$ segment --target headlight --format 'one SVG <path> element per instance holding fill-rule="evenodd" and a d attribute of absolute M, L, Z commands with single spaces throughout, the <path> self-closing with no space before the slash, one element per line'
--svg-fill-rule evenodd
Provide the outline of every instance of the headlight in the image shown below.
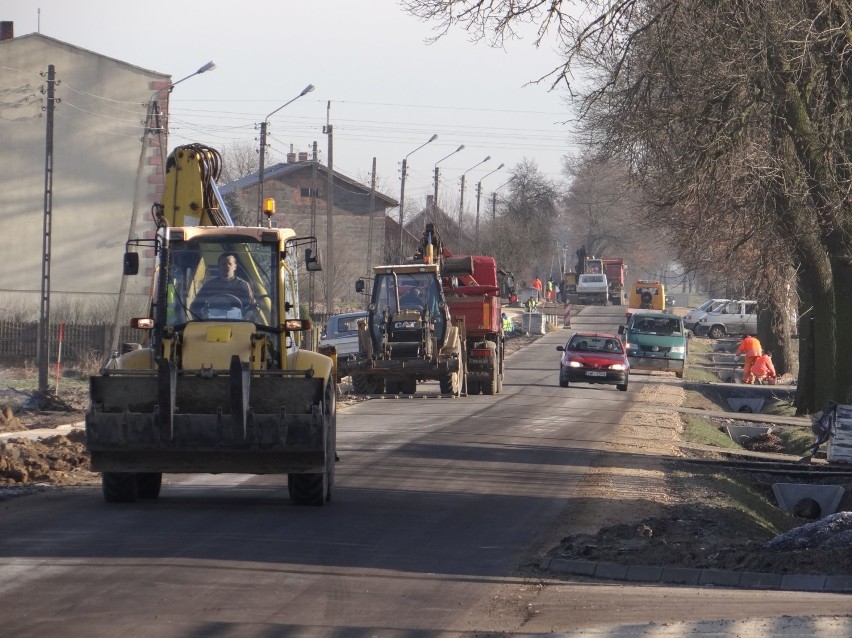
<path fill-rule="evenodd" d="M 671 354 L 672 353 L 684 354 L 685 352 L 685 347 L 683 346 L 675 346 L 670 349 Z"/>
<path fill-rule="evenodd" d="M 623 364 L 617 363 L 619 364 L 613 364 L 609 366 L 611 370 L 625 370 L 628 368 Z"/>
<path fill-rule="evenodd" d="M 575 368 L 581 368 L 585 366 L 581 363 L 577 361 L 572 360 L 568 362 L 568 367 Z"/>

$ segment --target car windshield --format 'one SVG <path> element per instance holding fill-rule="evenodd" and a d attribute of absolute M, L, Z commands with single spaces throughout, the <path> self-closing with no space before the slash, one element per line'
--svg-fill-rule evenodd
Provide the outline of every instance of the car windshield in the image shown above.
<path fill-rule="evenodd" d="M 604 337 L 581 335 L 576 335 L 569 343 L 567 350 L 574 352 L 611 353 L 618 354 L 623 353 L 622 345 L 620 340 L 613 337 Z"/>
<path fill-rule="evenodd" d="M 641 334 L 670 335 L 678 335 L 683 334 L 683 330 L 681 320 L 677 318 L 668 318 L 641 316 L 636 316 L 633 321 L 631 328 L 632 332 Z"/>

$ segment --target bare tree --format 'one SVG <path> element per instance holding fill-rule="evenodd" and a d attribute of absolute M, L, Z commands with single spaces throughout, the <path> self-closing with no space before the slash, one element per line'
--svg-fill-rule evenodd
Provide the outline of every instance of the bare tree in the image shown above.
<path fill-rule="evenodd" d="M 810 322 L 802 327 L 799 409 L 812 410 L 830 399 L 852 403 L 852 368 L 834 363 L 852 360 L 852 175 L 852 109 L 850 105 L 852 10 L 848 2 L 768 0 L 587 0 L 574 3 L 506 0 L 473 3 L 462 0 L 407 0 L 404 5 L 414 14 L 437 21 L 439 34 L 457 25 L 498 45 L 523 21 L 536 23 L 540 41 L 551 36 L 564 47 L 565 63 L 546 76 L 553 86 L 570 85 L 571 73 L 581 67 L 593 81 L 592 88 L 581 93 L 580 113 L 604 154 L 624 159 L 645 191 L 646 202 L 655 219 L 674 224 L 678 215 L 691 215 L 692 230 L 681 227 L 685 249 L 723 254 L 767 284 L 767 273 L 778 279 L 788 262 L 798 278 L 803 311 L 813 308 Z M 713 247 L 706 241 L 709 227 L 713 234 Z M 574 6 L 585 12 L 569 13 Z"/>

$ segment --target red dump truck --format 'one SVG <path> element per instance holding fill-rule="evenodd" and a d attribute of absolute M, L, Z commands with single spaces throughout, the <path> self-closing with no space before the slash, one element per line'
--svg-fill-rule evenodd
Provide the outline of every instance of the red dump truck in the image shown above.
<path fill-rule="evenodd" d="M 603 273 L 606 274 L 609 286 L 609 302 L 615 305 L 623 305 L 624 301 L 624 292 L 626 268 L 623 258 L 601 258 Z"/>

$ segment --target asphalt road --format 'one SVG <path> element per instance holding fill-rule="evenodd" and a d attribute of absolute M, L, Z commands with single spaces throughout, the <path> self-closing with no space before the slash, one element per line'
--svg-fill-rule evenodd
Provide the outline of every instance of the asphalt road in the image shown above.
<path fill-rule="evenodd" d="M 504 393 L 495 397 L 373 399 L 339 411 L 337 486 L 333 502 L 322 508 L 294 507 L 286 497 L 286 477 L 237 475 L 169 475 L 160 500 L 129 505 L 105 505 L 97 488 L 79 488 L 40 494 L 0 503 L 0 636 L 64 637 L 401 636 L 566 633 L 574 635 L 683 635 L 780 635 L 794 626 L 810 635 L 852 635 L 847 618 L 793 619 L 797 615 L 833 616 L 849 610 L 849 598 L 839 595 L 620 585 L 564 580 L 536 572 L 539 557 L 559 540 L 559 517 L 570 516 L 572 493 L 644 381 L 636 374 L 626 394 L 607 386 L 557 387 L 558 344 L 565 342 L 568 330 L 549 334 L 509 358 Z M 622 308 L 590 308 L 574 320 L 574 327 L 616 327 Z M 771 618 L 755 626 L 768 633 L 749 633 L 746 618 Z"/>

